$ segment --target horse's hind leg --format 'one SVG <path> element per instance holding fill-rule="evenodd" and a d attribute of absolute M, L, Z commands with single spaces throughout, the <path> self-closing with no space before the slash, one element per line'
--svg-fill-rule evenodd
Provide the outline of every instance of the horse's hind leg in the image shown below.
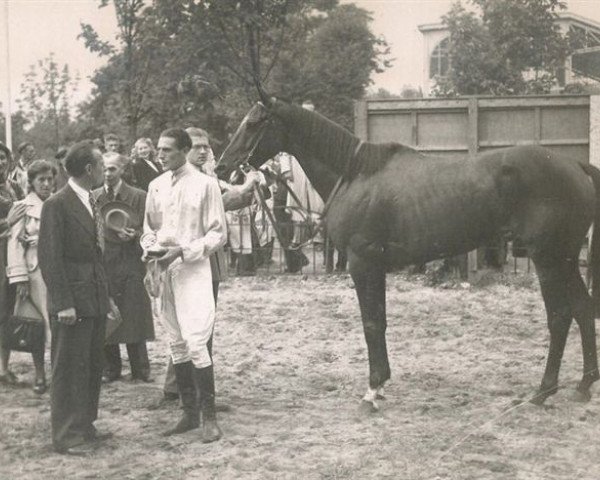
<path fill-rule="evenodd" d="M 354 281 L 360 307 L 365 337 L 368 349 L 369 367 L 369 389 L 363 400 L 363 405 L 369 409 L 377 409 L 376 398 L 378 393 L 382 393 L 384 384 L 390 377 L 390 369 L 388 359 L 385 335 L 387 323 L 386 318 L 386 286 L 385 271 L 380 262 L 371 260 L 367 261 L 352 254 L 349 257 L 351 274 Z"/>
<path fill-rule="evenodd" d="M 572 318 L 567 290 L 568 267 L 565 260 L 556 262 L 548 261 L 542 262 L 534 259 L 547 314 L 547 321 L 550 334 L 550 346 L 545 370 L 539 390 L 530 401 L 537 405 L 541 405 L 546 399 L 558 390 L 558 376 L 564 350 Z"/>
<path fill-rule="evenodd" d="M 600 378 L 598 368 L 595 325 L 594 310 L 592 299 L 588 293 L 580 274 L 577 262 L 571 262 L 570 274 L 568 282 L 568 291 L 572 314 L 576 321 L 579 327 L 581 337 L 583 358 L 583 375 L 576 391 L 575 400 L 580 401 L 589 401 L 591 398 L 590 388 L 593 383 Z"/>

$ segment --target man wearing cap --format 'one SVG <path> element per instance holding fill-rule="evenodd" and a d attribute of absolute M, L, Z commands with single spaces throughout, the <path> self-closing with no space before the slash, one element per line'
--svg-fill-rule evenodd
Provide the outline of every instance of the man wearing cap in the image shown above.
<path fill-rule="evenodd" d="M 104 233 L 105 239 L 104 262 L 109 284 L 109 294 L 116 304 L 123 320 L 113 332 L 109 332 L 104 349 L 105 360 L 104 379 L 107 383 L 121 378 L 121 361 L 119 344 L 126 344 L 131 370 L 131 379 L 150 382 L 150 365 L 145 341 L 154 340 L 154 329 L 150 302 L 144 286 L 145 266 L 141 260 L 142 252 L 139 242 L 144 216 L 146 193 L 127 184 L 122 177 L 128 158 L 114 152 L 103 155 L 104 169 L 104 185 L 92 192 L 104 221 Z"/>
<path fill-rule="evenodd" d="M 162 323 L 167 334 L 184 415 L 175 426 L 163 434 L 168 436 L 200 427 L 199 413 L 202 413 L 201 436 L 203 443 L 215 442 L 222 436 L 216 420 L 214 370 L 208 344 L 213 332 L 215 309 L 209 256 L 225 244 L 227 231 L 223 204 L 217 180 L 201 173 L 186 162 L 186 156 L 193 145 L 189 136 L 183 129 L 173 128 L 163 131 L 158 142 L 158 157 L 166 172 L 151 182 L 149 186 L 144 223 L 144 234 L 141 239 L 144 255 L 148 260 L 149 290 L 160 298 Z"/>

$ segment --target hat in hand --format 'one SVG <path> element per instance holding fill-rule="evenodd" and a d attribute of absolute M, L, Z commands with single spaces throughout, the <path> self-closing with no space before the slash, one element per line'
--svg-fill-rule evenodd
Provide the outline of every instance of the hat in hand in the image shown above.
<path fill-rule="evenodd" d="M 104 235 L 106 240 L 110 242 L 115 242 L 119 243 L 123 241 L 119 238 L 118 234 L 124 231 L 125 228 L 131 228 L 136 229 L 141 225 L 142 220 L 130 205 L 124 202 L 118 201 L 109 201 L 101 207 L 100 211 L 104 224 Z"/>

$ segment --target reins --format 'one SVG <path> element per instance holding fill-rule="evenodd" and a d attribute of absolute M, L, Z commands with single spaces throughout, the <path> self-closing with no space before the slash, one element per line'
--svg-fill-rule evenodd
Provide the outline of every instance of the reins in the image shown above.
<path fill-rule="evenodd" d="M 310 230 L 309 221 L 314 214 L 319 217 L 315 228 L 310 232 L 309 239 L 301 244 L 294 244 L 284 241 L 283 235 L 271 210 L 267 205 L 264 195 L 260 187 L 255 185 L 254 190 L 254 196 L 268 217 L 270 221 L 279 243 L 284 250 L 297 250 L 309 244 L 313 238 L 324 230 L 324 220 L 336 195 L 344 182 L 351 178 L 355 164 L 356 158 L 364 144 L 363 140 L 360 140 L 346 165 L 345 171 L 337 180 L 324 205 L 322 212 L 314 211 L 310 209 L 310 205 L 306 208 L 284 178 L 280 175 L 278 175 L 268 172 L 262 172 L 272 177 L 278 184 L 283 186 L 286 191 L 292 198 L 297 206 L 290 206 L 286 208 L 296 210 L 304 217 L 304 221 Z M 261 138 L 259 138 L 248 155 L 246 160 L 239 168 L 243 170 L 257 170 L 248 163 Z"/>
<path fill-rule="evenodd" d="M 352 155 L 347 161 L 343 172 L 337 180 L 325 203 L 322 212 L 312 211 L 309 204 L 307 209 L 289 185 L 286 180 L 279 175 L 270 174 L 278 184 L 282 186 L 295 202 L 297 206 L 291 206 L 286 208 L 297 210 L 303 218 L 309 229 L 309 239 L 302 244 L 298 245 L 286 242 L 271 209 L 267 206 L 265 197 L 258 185 L 254 185 L 254 195 L 255 199 L 269 218 L 274 231 L 279 243 L 284 250 L 297 250 L 310 243 L 312 239 L 324 230 L 324 220 L 333 202 L 343 183 L 351 179 L 354 173 L 357 157 L 364 143 L 360 139 Z M 270 121 L 267 121 L 262 127 L 245 159 L 238 167 L 242 172 L 256 169 L 249 163 L 265 133 Z M 312 231 L 309 224 L 313 214 L 318 216 L 316 227 Z"/>

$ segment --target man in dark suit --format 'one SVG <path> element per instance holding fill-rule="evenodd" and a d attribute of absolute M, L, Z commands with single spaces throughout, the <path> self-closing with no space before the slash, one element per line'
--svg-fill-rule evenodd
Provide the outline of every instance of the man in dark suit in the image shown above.
<path fill-rule="evenodd" d="M 98 433 L 93 424 L 97 417 L 103 361 L 103 352 L 106 318 L 109 308 L 107 283 L 102 260 L 103 238 L 100 231 L 101 225 L 89 190 L 102 183 L 103 169 L 101 152 L 90 142 L 84 141 L 71 146 L 65 159 L 65 166 L 70 177 L 66 186 L 45 202 L 42 209 L 38 251 L 41 272 L 48 289 L 48 308 L 51 319 L 52 336 L 51 349 L 52 372 L 51 407 L 52 439 L 54 448 L 59 453 L 84 455 L 92 452 L 97 442 L 107 436 Z"/>
<path fill-rule="evenodd" d="M 154 328 L 150 303 L 144 284 L 145 266 L 141 260 L 142 250 L 139 244 L 145 210 L 146 192 L 131 186 L 121 179 L 128 159 L 117 153 L 106 153 L 104 157 L 104 186 L 92 192 L 103 218 L 110 215 L 110 211 L 124 211 L 130 214 L 128 225 L 120 231 L 115 230 L 105 221 L 105 239 L 104 262 L 109 284 L 109 292 L 120 311 L 123 321 L 107 338 L 104 352 L 106 363 L 104 371 L 104 381 L 111 382 L 121 377 L 121 361 L 119 344 L 126 344 L 131 370 L 131 380 L 150 381 L 150 365 L 145 341 L 154 339 Z"/>

